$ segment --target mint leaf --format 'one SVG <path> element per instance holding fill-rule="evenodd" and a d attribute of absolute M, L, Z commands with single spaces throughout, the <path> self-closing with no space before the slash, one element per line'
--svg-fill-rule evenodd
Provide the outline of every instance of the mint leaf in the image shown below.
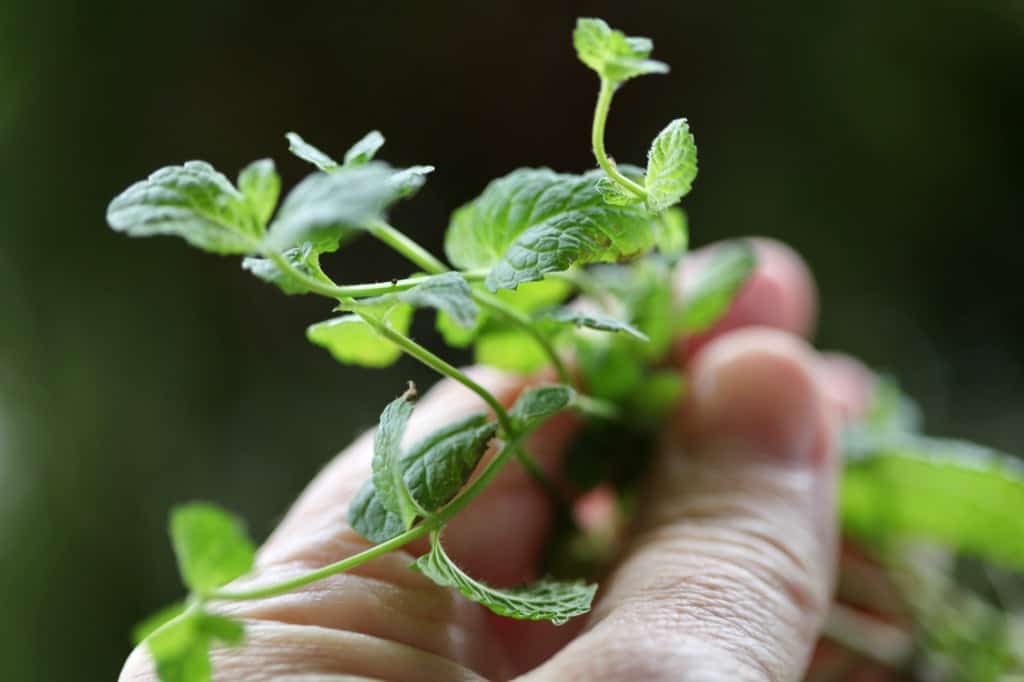
<path fill-rule="evenodd" d="M 256 218 L 261 228 L 265 228 L 276 206 L 281 186 L 281 182 L 275 168 L 274 162 L 270 159 L 262 159 L 251 163 L 242 170 L 238 179 L 238 187 L 247 202 L 252 213 Z"/>
<path fill-rule="evenodd" d="M 474 358 L 477 363 L 516 373 L 529 374 L 546 366 L 549 360 L 544 351 L 531 336 L 517 329 L 500 328 L 478 334 L 474 348 Z"/>
<path fill-rule="evenodd" d="M 394 172 L 389 181 L 389 185 L 395 199 L 410 197 L 418 191 L 426 181 L 426 176 L 435 170 L 434 166 L 428 165 L 418 165 Z"/>
<path fill-rule="evenodd" d="M 371 478 L 365 481 L 349 505 L 347 517 L 350 526 L 358 533 L 371 542 L 377 544 L 385 542 L 401 534 L 405 529 L 401 518 L 398 514 L 388 511 L 381 502 Z"/>
<path fill-rule="evenodd" d="M 212 669 L 209 658 L 209 637 L 200 631 L 198 618 L 193 615 L 177 621 L 147 639 L 147 646 L 154 661 L 158 677 L 163 682 L 209 682 L 212 678 Z"/>
<path fill-rule="evenodd" d="M 204 250 L 220 254 L 245 254 L 255 251 L 262 225 L 249 200 L 224 176 L 207 163 L 200 161 L 190 161 L 181 166 L 169 166 L 156 171 L 145 180 L 133 184 L 111 202 L 107 210 L 107 221 L 112 229 L 137 237 L 160 235 L 175 235 Z"/>
<path fill-rule="evenodd" d="M 439 311 L 436 318 L 435 328 L 441 335 L 447 345 L 457 348 L 464 348 L 470 345 L 478 336 L 487 318 L 486 314 L 481 312 L 477 315 L 475 324 L 468 328 L 464 326 L 443 311 Z"/>
<path fill-rule="evenodd" d="M 642 341 L 650 340 L 645 334 L 628 323 L 599 313 L 585 312 L 568 308 L 560 308 L 542 315 L 540 321 L 545 321 L 549 320 L 566 325 L 578 327 L 584 327 L 596 330 L 612 332 L 623 332 Z"/>
<path fill-rule="evenodd" d="M 637 387 L 643 378 L 644 368 L 642 356 L 634 352 L 629 344 L 621 343 L 619 338 L 576 338 L 577 357 L 586 383 L 588 394 L 599 399 L 617 401 L 626 399 Z"/>
<path fill-rule="evenodd" d="M 239 518 L 211 504 L 205 503 L 191 503 L 173 508 L 170 517 L 170 533 L 180 572 L 185 584 L 193 591 L 200 594 L 207 593 L 249 572 L 252 567 L 255 551 Z"/>
<path fill-rule="evenodd" d="M 267 244 L 279 252 L 309 241 L 317 251 L 328 252 L 336 250 L 342 239 L 361 229 L 368 220 L 379 216 L 386 204 L 398 198 L 397 189 L 393 186 L 395 171 L 385 165 L 376 162 L 352 169 L 343 169 L 329 174 L 314 173 L 295 186 L 285 199 L 270 228 Z"/>
<path fill-rule="evenodd" d="M 593 171 L 584 175 L 557 174 L 547 169 L 521 169 L 491 183 L 480 196 L 454 213 L 446 235 L 445 248 L 450 260 L 462 269 L 490 269 L 486 282 L 489 290 L 514 289 L 521 284 L 542 279 L 545 273 L 565 270 L 575 264 L 617 260 L 646 251 L 654 242 L 646 209 L 636 206 L 613 206 L 605 203 L 596 185 L 603 171 Z"/>
<path fill-rule="evenodd" d="M 354 167 L 366 164 L 373 159 L 376 153 L 385 142 L 383 135 L 378 130 L 373 130 L 368 133 L 351 147 L 346 153 L 344 159 L 344 165 L 348 167 Z"/>
<path fill-rule="evenodd" d="M 156 666 L 157 674 L 161 682 L 209 682 L 212 678 L 212 669 L 209 656 L 211 642 L 218 641 L 228 645 L 237 645 L 244 640 L 244 627 L 241 622 L 199 610 L 181 613 L 179 619 L 152 633 L 147 640 L 147 646 Z"/>
<path fill-rule="evenodd" d="M 638 204 L 644 200 L 642 198 L 628 191 L 614 181 L 607 177 L 602 177 L 597 180 L 596 187 L 605 202 L 608 204 L 616 206 L 628 206 Z"/>
<path fill-rule="evenodd" d="M 686 390 L 686 381 L 681 372 L 674 370 L 663 370 L 650 373 L 638 384 L 629 397 L 626 411 L 630 421 L 645 427 L 654 427 L 668 416 L 672 409 L 677 407 Z"/>
<path fill-rule="evenodd" d="M 397 295 L 398 299 L 416 307 L 432 307 L 442 312 L 449 318 L 464 329 L 473 329 L 480 311 L 472 297 L 472 293 L 464 277 L 455 271 L 427 277 L 422 283 Z"/>
<path fill-rule="evenodd" d="M 407 450 L 401 457 L 401 467 L 407 489 L 418 506 L 426 512 L 436 511 L 452 500 L 467 481 L 481 459 L 496 431 L 496 424 L 487 422 L 484 413 L 467 417 L 436 431 Z"/>
<path fill-rule="evenodd" d="M 497 589 L 471 578 L 452 562 L 435 536 L 430 552 L 416 560 L 413 567 L 441 586 L 454 588 L 469 599 L 486 607 L 494 613 L 512 618 L 530 620 L 546 620 L 558 625 L 589 611 L 597 586 L 576 582 L 542 580 L 526 586 L 512 589 Z"/>
<path fill-rule="evenodd" d="M 666 209 L 653 224 L 655 242 L 659 252 L 670 259 L 673 264 L 685 253 L 688 247 L 688 220 L 684 211 L 677 207 Z"/>
<path fill-rule="evenodd" d="M 616 84 L 636 76 L 652 73 L 667 73 L 670 68 L 665 64 L 648 58 L 653 49 L 653 43 L 648 38 L 638 37 L 628 37 L 620 31 L 612 29 L 603 20 L 595 18 L 579 18 L 573 34 L 573 42 L 579 59 L 602 77 Z"/>
<path fill-rule="evenodd" d="M 697 150 L 694 139 L 685 117 L 674 120 L 656 136 L 649 151 L 647 169 L 644 180 L 645 187 L 647 191 L 647 207 L 654 213 L 660 212 L 675 204 L 688 193 L 697 174 Z"/>
<path fill-rule="evenodd" d="M 294 132 L 287 132 L 286 137 L 289 143 L 289 151 L 299 158 L 312 164 L 322 171 L 327 172 L 331 172 L 338 169 L 341 166 L 335 160 L 317 148 L 304 141 L 303 138 Z"/>
<path fill-rule="evenodd" d="M 409 389 L 401 396 L 389 404 L 381 414 L 378 427 L 375 433 L 372 463 L 374 487 L 381 505 L 387 510 L 398 515 L 402 523 L 404 529 L 409 529 L 420 511 L 411 497 L 403 476 L 401 457 L 401 442 L 408 420 L 412 413 L 416 392 L 415 388 L 410 381 Z"/>
<path fill-rule="evenodd" d="M 875 542 L 884 547 L 896 540 L 921 539 L 946 544 L 958 550 L 1015 570 L 1024 569 L 1024 522 L 1020 512 L 1024 507 L 1024 470 L 1018 461 L 989 449 L 964 442 L 923 437 L 910 434 L 890 434 L 875 438 L 865 450 L 847 457 L 844 473 L 841 480 L 840 514 L 844 532 Z"/>
<path fill-rule="evenodd" d="M 570 406 L 576 394 L 571 387 L 558 384 L 531 387 L 523 391 L 509 411 L 509 415 L 518 431 L 528 431 L 535 428 L 546 419 L 565 408 Z"/>
<path fill-rule="evenodd" d="M 245 257 L 242 263 L 243 269 L 247 270 L 260 279 L 277 286 L 286 294 L 303 294 L 311 292 L 309 286 L 300 279 L 287 272 L 282 272 L 272 260 L 264 258 L 252 257 Z M 328 278 L 324 275 L 319 265 L 319 253 L 314 250 L 312 243 L 306 243 L 300 246 L 285 250 L 281 255 L 294 267 L 308 276 L 326 283 L 330 283 Z"/>
<path fill-rule="evenodd" d="M 756 267 L 756 256 L 753 248 L 748 242 L 733 242 L 716 248 L 690 291 L 684 292 L 685 302 L 678 325 L 684 333 L 693 334 L 706 330 L 716 322 L 728 309 L 733 299 L 739 292 Z"/>
<path fill-rule="evenodd" d="M 352 314 L 338 317 L 311 325 L 307 328 L 306 335 L 311 342 L 325 348 L 341 363 L 358 365 L 366 367 L 384 367 L 389 366 L 398 360 L 402 353 L 399 347 L 390 341 L 380 336 L 374 328 L 363 320 L 359 315 Z M 382 320 L 401 334 L 407 334 L 412 318 L 412 308 L 404 303 L 392 307 L 381 316 Z"/>
<path fill-rule="evenodd" d="M 514 290 L 505 289 L 497 292 L 498 297 L 521 312 L 531 313 L 540 309 L 557 305 L 565 300 L 573 290 L 573 285 L 564 279 L 554 278 L 540 280 L 522 284 Z"/>
<path fill-rule="evenodd" d="M 139 644 L 162 626 L 181 615 L 185 610 L 186 606 L 184 602 L 176 602 L 157 611 L 149 616 L 134 627 L 132 631 L 132 642 L 135 646 Z"/>

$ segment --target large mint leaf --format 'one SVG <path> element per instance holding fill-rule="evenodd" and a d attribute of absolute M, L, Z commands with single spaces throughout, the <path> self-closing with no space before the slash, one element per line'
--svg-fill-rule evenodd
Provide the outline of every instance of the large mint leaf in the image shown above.
<path fill-rule="evenodd" d="M 520 284 L 542 279 L 545 273 L 563 271 L 575 264 L 616 260 L 646 251 L 654 242 L 649 216 L 642 207 L 609 205 L 605 202 L 596 183 L 603 172 L 595 171 L 582 175 L 559 174 L 547 169 L 521 169 L 491 183 L 479 197 L 454 213 L 446 235 L 445 250 L 453 264 L 465 269 L 490 269 L 486 283 L 491 290 L 514 289 Z"/>
<path fill-rule="evenodd" d="M 408 491 L 420 508 L 428 512 L 436 511 L 449 502 L 465 484 L 479 462 L 496 431 L 496 423 L 488 423 L 484 414 L 477 414 L 457 421 L 436 431 L 408 449 L 401 457 L 401 467 Z"/>
<path fill-rule="evenodd" d="M 404 529 L 408 529 L 420 511 L 411 498 L 403 476 L 401 457 L 401 443 L 408 420 L 413 410 L 413 403 L 416 397 L 415 388 L 410 384 L 409 390 L 386 407 L 380 417 L 378 427 L 375 433 L 372 463 L 373 475 L 372 480 L 380 503 L 386 510 L 399 515 Z"/>
<path fill-rule="evenodd" d="M 134 236 L 175 235 L 204 250 L 221 254 L 244 254 L 254 252 L 263 227 L 259 218 L 266 209 L 261 204 L 258 208 L 224 176 L 207 163 L 200 161 L 190 161 L 181 166 L 165 167 L 129 187 L 111 202 L 107 211 L 107 221 L 113 229 Z"/>
<path fill-rule="evenodd" d="M 895 433 L 889 431 L 854 439 L 858 450 L 848 455 L 841 483 L 840 512 L 844 531 L 884 546 L 895 540 L 922 539 L 937 542 L 1015 570 L 1024 570 L 1024 472 L 1019 461 L 988 449 L 968 443 Z"/>
<path fill-rule="evenodd" d="M 467 575 L 450 559 L 435 536 L 430 552 L 418 559 L 412 566 L 441 586 L 454 588 L 471 600 L 484 606 L 496 614 L 517 619 L 534 620 L 547 620 L 557 625 L 562 624 L 574 617 L 588 612 L 598 586 L 578 582 L 566 582 L 550 580 L 542 580 L 522 587 L 510 589 L 500 589 L 489 586 Z"/>

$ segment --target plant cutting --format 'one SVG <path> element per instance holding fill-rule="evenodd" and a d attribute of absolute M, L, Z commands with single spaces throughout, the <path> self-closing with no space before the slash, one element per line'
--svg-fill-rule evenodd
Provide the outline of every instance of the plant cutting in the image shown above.
<path fill-rule="evenodd" d="M 348 523 L 370 544 L 361 552 L 277 583 L 231 585 L 253 569 L 254 548 L 237 517 L 209 503 L 190 503 L 171 510 L 170 535 L 188 597 L 140 624 L 134 638 L 149 650 L 163 682 L 200 682 L 211 678 L 210 646 L 243 643 L 245 624 L 217 611 L 218 603 L 268 598 L 296 590 L 426 538 L 429 549 L 409 568 L 504 617 L 561 624 L 588 611 L 598 586 L 590 580 L 614 551 L 583 551 L 588 532 L 575 524 L 566 497 L 602 487 L 613 491 L 626 509 L 645 468 L 642 458 L 623 459 L 623 443 L 649 441 L 687 390 L 679 371 L 665 369 L 661 362 L 673 340 L 705 333 L 720 319 L 755 268 L 756 251 L 741 240 L 717 248 L 682 303 L 673 295 L 671 272 L 687 254 L 688 222 L 678 204 L 690 192 L 697 174 L 697 147 L 686 118 L 673 119 L 651 142 L 644 167 L 614 162 L 605 149 L 605 132 L 614 95 L 632 78 L 669 72 L 667 64 L 651 59 L 652 41 L 626 35 L 598 19 L 579 19 L 572 39 L 578 57 L 600 80 L 590 137 L 597 168 L 577 175 L 540 168 L 519 169 L 490 182 L 478 197 L 451 213 L 442 260 L 387 220 L 389 206 L 412 197 L 434 169 L 428 164 L 399 169 L 377 159 L 385 137 L 372 130 L 338 159 L 289 132 L 289 151 L 315 168 L 280 200 L 281 181 L 270 158 L 246 165 L 234 182 L 203 161 L 162 168 L 114 198 L 106 215 L 111 228 L 132 236 L 175 235 L 210 253 L 241 257 L 242 268 L 286 294 L 328 298 L 336 315 L 307 327 L 306 337 L 342 363 L 378 369 L 407 356 L 475 393 L 488 409 L 437 428 L 411 445 L 403 438 L 419 394 L 411 383 L 382 410 L 373 441 L 372 474 L 348 506 Z M 1020 524 L 1009 521 L 1024 504 L 1024 476 L 1012 459 L 981 447 L 922 437 L 913 405 L 888 382 L 880 388 L 868 418 L 847 433 L 840 510 L 844 531 L 864 545 L 896 581 L 914 569 L 915 543 L 925 542 L 1009 571 L 1024 569 Z M 538 581 L 511 589 L 492 587 L 458 566 L 445 549 L 445 526 L 483 492 L 506 466 L 521 466 L 561 510 Z M 523 391 L 510 407 L 467 374 L 409 335 L 412 316 L 421 309 L 435 316 L 439 336 L 453 348 L 472 348 L 477 362 L 504 370 L 552 377 Z M 409 271 L 362 283 L 339 283 L 321 268 L 320 256 L 354 246 L 363 235 L 381 241 L 409 262 Z M 571 410 L 584 422 L 566 461 L 565 481 L 553 481 L 532 457 L 525 440 L 547 420 Z M 927 616 L 931 630 L 918 632 L 900 667 L 920 652 L 938 656 L 951 646 L 949 630 L 937 616 Z M 847 646 L 859 647 L 868 624 L 850 620 L 834 623 L 831 634 Z M 1006 608 L 982 607 L 984 626 L 1010 627 Z M 929 603 L 915 584 L 904 588 L 912 608 Z M 949 573 L 946 587 L 972 593 Z"/>

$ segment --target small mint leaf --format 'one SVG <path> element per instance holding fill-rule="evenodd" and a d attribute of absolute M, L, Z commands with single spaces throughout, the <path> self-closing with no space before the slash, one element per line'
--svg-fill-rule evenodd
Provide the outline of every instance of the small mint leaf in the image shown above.
<path fill-rule="evenodd" d="M 242 262 L 242 267 L 263 281 L 276 285 L 286 294 L 303 294 L 311 292 L 309 286 L 303 281 L 286 272 L 282 272 L 272 260 L 258 257 L 246 257 Z M 315 251 L 310 243 L 306 243 L 301 246 L 285 250 L 281 255 L 294 267 L 308 276 L 328 284 L 329 280 L 322 272 L 319 265 L 319 254 Z"/>
<path fill-rule="evenodd" d="M 501 328 L 480 333 L 475 340 L 474 357 L 476 363 L 511 372 L 529 374 L 537 371 L 548 365 L 549 359 L 543 350 L 530 335 L 518 329 L 512 328 Z"/>
<path fill-rule="evenodd" d="M 394 199 L 405 198 L 409 198 L 419 190 L 426 181 L 426 176 L 435 170 L 434 166 L 428 165 L 418 165 L 394 172 L 389 181 L 390 186 L 394 194 Z"/>
<path fill-rule="evenodd" d="M 720 245 L 712 254 L 689 291 L 684 292 L 685 301 L 679 324 L 680 329 L 687 334 L 699 333 L 711 327 L 728 309 L 733 300 L 753 272 L 756 265 L 756 255 L 752 246 L 747 242 L 741 241 Z"/>
<path fill-rule="evenodd" d="M 441 586 L 455 588 L 464 596 L 499 615 L 522 620 L 547 620 L 557 625 L 563 624 L 572 618 L 589 611 L 597 586 L 578 582 L 565 582 L 550 580 L 541 580 L 526 586 L 510 589 L 500 589 L 489 586 L 468 576 L 451 560 L 435 537 L 430 552 L 416 560 L 413 567 Z"/>
<path fill-rule="evenodd" d="M 579 59 L 603 78 L 617 84 L 636 76 L 654 73 L 666 73 L 670 70 L 666 64 L 648 59 L 654 45 L 650 39 L 641 37 L 628 37 L 620 31 L 612 29 L 604 20 L 593 18 L 579 18 L 573 34 L 573 42 Z"/>
<path fill-rule="evenodd" d="M 331 172 L 336 170 L 341 166 L 335 160 L 314 146 L 304 141 L 303 138 L 294 132 L 287 132 L 286 137 L 289 143 L 289 151 L 299 158 L 312 164 L 322 171 L 327 172 Z"/>
<path fill-rule="evenodd" d="M 255 251 L 258 238 L 262 231 L 262 224 L 248 199 L 224 176 L 206 162 L 190 161 L 183 165 L 165 167 L 127 188 L 110 203 L 106 217 L 111 228 L 135 237 L 173 235 L 181 237 L 194 246 L 217 254 L 246 254 Z"/>
<path fill-rule="evenodd" d="M 399 535 L 405 530 L 402 520 L 398 514 L 388 511 L 381 502 L 373 483 L 373 479 L 367 479 L 349 505 L 347 517 L 350 526 L 363 537 L 371 542 L 378 544 L 385 542 Z"/>
<path fill-rule="evenodd" d="M 688 221 L 686 213 L 677 206 L 663 211 L 653 223 L 655 241 L 658 251 L 673 263 L 677 262 L 685 253 L 688 247 Z"/>
<path fill-rule="evenodd" d="M 193 591 L 200 594 L 207 593 L 249 572 L 253 564 L 255 550 L 245 531 L 244 525 L 239 518 L 211 504 L 205 503 L 191 503 L 173 508 L 170 518 L 170 533 L 180 572 L 185 584 Z"/>
<path fill-rule="evenodd" d="M 198 628 L 201 633 L 212 639 L 229 646 L 241 644 L 244 640 L 245 628 L 242 622 L 223 616 L 202 612 L 198 616 Z"/>
<path fill-rule="evenodd" d="M 311 342 L 328 350 L 339 362 L 367 367 L 384 367 L 389 366 L 398 360 L 402 353 L 400 348 L 392 342 L 380 336 L 374 328 L 362 319 L 359 315 L 351 314 L 316 323 L 307 328 L 306 336 Z M 393 306 L 380 317 L 383 321 L 401 334 L 407 334 L 412 318 L 412 307 L 406 304 L 399 304 Z"/>
<path fill-rule="evenodd" d="M 212 668 L 209 658 L 210 638 L 200 631 L 198 614 L 193 614 L 171 623 L 147 639 L 147 647 L 153 659 L 159 679 L 163 682 L 209 682 L 212 678 Z"/>
<path fill-rule="evenodd" d="M 486 415 L 478 414 L 467 417 L 436 431 L 411 447 L 402 455 L 400 464 L 406 486 L 410 494 L 420 508 L 427 512 L 433 512 L 441 508 L 453 498 L 465 484 L 481 459 L 496 431 L 496 424 L 486 422 Z"/>
<path fill-rule="evenodd" d="M 134 627 L 132 631 L 132 642 L 135 646 L 141 644 L 146 638 L 165 624 L 181 615 L 185 610 L 186 606 L 184 602 L 176 602 L 157 611 L 149 616 Z"/>
<path fill-rule="evenodd" d="M 518 431 L 529 431 L 537 427 L 545 420 L 560 411 L 570 406 L 576 394 L 571 387 L 560 384 L 552 384 L 532 387 L 524 390 L 509 411 L 509 415 Z"/>
<path fill-rule="evenodd" d="M 579 311 L 571 308 L 560 308 L 541 316 L 542 321 L 550 320 L 561 324 L 587 328 L 601 331 L 616 332 L 623 332 L 642 341 L 649 341 L 647 335 L 628 323 L 602 314 Z"/>
<path fill-rule="evenodd" d="M 480 311 L 472 297 L 472 293 L 464 277 L 455 271 L 428 277 L 418 285 L 397 295 L 398 299 L 419 308 L 424 307 L 434 307 L 465 329 L 473 329 Z"/>
<path fill-rule="evenodd" d="M 271 159 L 262 159 L 251 163 L 240 172 L 238 180 L 238 187 L 247 202 L 261 229 L 265 228 L 276 206 L 279 196 L 281 185 L 280 178 L 276 171 L 274 163 Z"/>
<path fill-rule="evenodd" d="M 401 457 L 401 443 L 409 417 L 411 416 L 416 395 L 415 387 L 410 383 L 409 389 L 401 396 L 389 404 L 382 413 L 375 433 L 372 463 L 373 474 L 372 479 L 380 503 L 387 510 L 398 515 L 401 520 L 404 529 L 410 528 L 419 511 L 411 497 L 403 476 Z"/>
<path fill-rule="evenodd" d="M 378 130 L 373 130 L 367 134 L 353 145 L 346 153 L 344 157 L 344 165 L 347 167 L 354 167 L 363 165 L 372 160 L 385 141 L 383 136 Z"/>
<path fill-rule="evenodd" d="M 688 193 L 697 174 L 697 149 L 686 119 L 682 118 L 673 121 L 660 132 L 653 142 L 649 152 L 647 169 L 644 180 L 644 184 L 647 191 L 647 206 L 651 212 L 658 213 L 672 206 Z"/>

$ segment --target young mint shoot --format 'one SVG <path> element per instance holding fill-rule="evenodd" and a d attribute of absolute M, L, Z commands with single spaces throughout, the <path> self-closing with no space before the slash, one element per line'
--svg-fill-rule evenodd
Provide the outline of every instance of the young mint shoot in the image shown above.
<path fill-rule="evenodd" d="M 570 455 L 568 479 L 583 491 L 604 482 L 628 500 L 641 459 L 623 462 L 623 443 L 642 442 L 655 432 L 686 392 L 686 379 L 662 363 L 675 339 L 704 332 L 723 316 L 756 267 L 756 250 L 744 241 L 721 245 L 693 280 L 682 304 L 672 292 L 673 268 L 685 256 L 690 237 L 686 215 L 676 205 L 690 191 L 697 173 L 697 149 L 687 119 L 675 118 L 652 140 L 645 168 L 615 164 L 605 149 L 605 131 L 613 96 L 626 81 L 643 75 L 668 73 L 667 64 L 650 59 L 654 43 L 611 28 L 600 19 L 579 19 L 572 37 L 577 55 L 600 79 L 590 136 L 597 169 L 577 174 L 538 168 L 519 169 L 488 183 L 479 196 L 452 212 L 443 246 L 450 266 L 387 221 L 389 207 L 414 195 L 434 169 L 427 164 L 397 169 L 377 158 L 385 137 L 372 130 L 338 159 L 291 132 L 286 135 L 291 153 L 312 165 L 312 172 L 283 196 L 273 160 L 261 159 L 243 168 L 236 183 L 201 160 L 160 169 L 124 191 L 108 205 L 107 223 L 130 236 L 174 235 L 211 254 L 242 256 L 242 268 L 287 294 L 326 296 L 340 315 L 309 325 L 306 337 L 344 364 L 384 368 L 406 355 L 477 394 L 488 411 L 463 416 L 411 444 L 403 442 L 407 424 L 415 412 L 416 390 L 412 385 L 383 409 L 373 443 L 372 475 L 347 507 L 348 523 L 369 542 L 363 551 L 280 583 L 229 585 L 252 570 L 254 549 L 237 518 L 209 504 L 193 503 L 172 510 L 169 531 L 188 598 L 159 612 L 136 628 L 136 640 L 145 643 L 162 682 L 205 682 L 211 678 L 210 647 L 241 644 L 244 626 L 209 609 L 212 602 L 266 598 L 309 585 L 429 535 L 431 548 L 413 566 L 420 573 L 505 617 L 562 623 L 589 610 L 598 586 L 577 580 L 542 580 L 513 589 L 496 589 L 473 578 L 455 564 L 442 547 L 445 525 L 491 484 L 513 458 L 552 496 L 564 494 L 528 455 L 524 438 L 565 409 L 577 411 L 588 447 L 583 456 Z M 917 435 L 891 392 L 864 427 L 851 435 L 842 509 L 846 529 L 883 547 L 903 537 L 925 537 L 1012 567 L 1024 568 L 1017 511 L 1024 505 L 1024 474 L 999 456 Z M 510 407 L 436 352 L 409 337 L 413 315 L 430 308 L 444 342 L 456 348 L 472 347 L 477 361 L 526 374 L 546 369 L 553 382 L 526 389 Z M 320 256 L 351 247 L 367 234 L 408 260 L 411 272 L 381 274 L 379 281 L 339 284 L 321 267 Z M 586 303 L 569 302 L 578 293 Z"/>

